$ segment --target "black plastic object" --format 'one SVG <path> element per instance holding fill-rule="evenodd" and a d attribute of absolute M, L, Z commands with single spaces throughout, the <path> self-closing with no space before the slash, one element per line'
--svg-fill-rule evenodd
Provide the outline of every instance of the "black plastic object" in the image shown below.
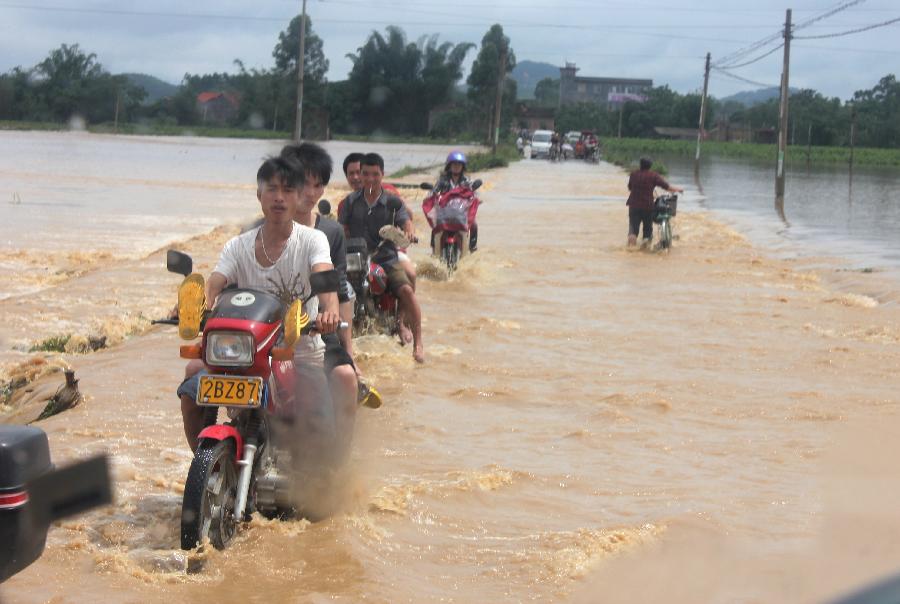
<path fill-rule="evenodd" d="M 285 311 L 285 306 L 277 296 L 263 291 L 243 288 L 226 289 L 219 296 L 215 306 L 207 318 L 229 318 L 270 323 L 281 321 Z"/>
<path fill-rule="evenodd" d="M 322 293 L 337 292 L 340 286 L 340 277 L 336 270 L 332 270 L 315 272 L 310 275 L 310 280 L 311 294 L 314 295 Z"/>
<path fill-rule="evenodd" d="M 181 252 L 174 250 L 167 250 L 167 270 L 185 276 L 191 275 L 192 270 L 192 260 L 190 256 Z"/>
<path fill-rule="evenodd" d="M 482 186 L 483 182 L 481 179 L 476 179 L 471 185 L 471 191 L 475 191 Z"/>
<path fill-rule="evenodd" d="M 46 434 L 41 429 L 25 426 L 0 426 L 0 545 L 0 583 L 25 568 L 35 561 L 43 552 L 50 523 L 96 506 L 111 502 L 111 487 L 106 457 L 99 457 L 58 470 L 53 470 Z"/>

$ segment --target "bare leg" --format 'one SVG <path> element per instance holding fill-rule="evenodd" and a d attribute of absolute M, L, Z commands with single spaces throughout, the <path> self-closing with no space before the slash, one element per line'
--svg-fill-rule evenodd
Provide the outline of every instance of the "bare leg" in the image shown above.
<path fill-rule="evenodd" d="M 338 330 L 338 335 L 344 348 L 351 358 L 353 358 L 352 328 L 348 327 L 347 329 L 342 329 Z M 339 306 L 339 312 L 341 320 L 351 326 L 353 322 L 353 300 L 341 302 Z"/>
<path fill-rule="evenodd" d="M 195 451 L 199 443 L 197 437 L 203 428 L 203 410 L 200 406 L 196 405 L 195 399 L 187 395 L 180 396 L 184 432 L 191 451 Z M 185 379 L 189 378 L 195 375 L 205 366 L 201 360 L 195 359 L 188 362 L 185 368 Z"/>
<path fill-rule="evenodd" d="M 407 257 L 401 257 L 399 262 L 405 273 L 410 282 L 413 289 L 415 292 L 417 275 L 415 265 L 411 259 Z"/>
<path fill-rule="evenodd" d="M 637 243 L 637 235 L 635 234 L 629 234 L 628 237 L 628 246 L 635 246 Z"/>
<path fill-rule="evenodd" d="M 203 429 L 203 409 L 197 405 L 194 399 L 186 395 L 180 396 L 184 430 L 187 441 L 192 451 L 196 451 L 198 444 L 198 435 Z"/>
<path fill-rule="evenodd" d="M 414 346 L 413 353 L 414 358 L 417 362 L 424 363 L 424 346 L 422 341 L 421 326 L 421 310 L 414 293 L 412 289 L 409 285 L 403 285 L 398 292 L 398 297 L 401 304 L 401 308 L 409 321 L 412 332 Z"/>
<path fill-rule="evenodd" d="M 329 380 L 335 412 L 336 435 L 338 443 L 338 448 L 342 457 L 348 454 L 352 442 L 357 406 L 357 376 L 352 366 L 344 364 L 336 367 L 330 373 Z"/>

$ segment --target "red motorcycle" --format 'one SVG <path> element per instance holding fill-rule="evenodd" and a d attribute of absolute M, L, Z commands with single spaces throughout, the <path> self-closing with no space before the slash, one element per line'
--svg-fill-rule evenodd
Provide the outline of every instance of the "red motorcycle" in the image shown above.
<path fill-rule="evenodd" d="M 181 548 L 191 549 L 207 540 L 220 550 L 230 542 L 242 522 L 255 510 L 270 518 L 298 509 L 298 481 L 308 477 L 297 469 L 311 448 L 298 441 L 294 427 L 308 410 L 300 408 L 297 375 L 293 361 L 293 348 L 300 336 L 315 329 L 302 307 L 314 294 L 338 291 L 338 273 L 330 271 L 311 274 L 309 295 L 287 306 L 280 298 L 267 292 L 243 288 L 225 288 L 207 316 L 203 317 L 204 297 L 202 276 L 192 273 L 191 257 L 170 249 L 167 258 L 167 270 L 186 276 L 179 290 L 179 319 L 155 322 L 178 324 L 182 339 L 195 339 L 203 329 L 200 343 L 181 346 L 181 357 L 203 360 L 207 373 L 201 375 L 195 401 L 204 408 L 204 425 L 184 488 L 181 522 Z M 311 388 L 326 378 L 320 369 L 321 376 L 304 375 L 303 387 Z M 220 407 L 228 411 L 224 422 L 218 421 Z"/>
<path fill-rule="evenodd" d="M 478 208 L 481 202 L 474 192 L 482 185 L 481 179 L 470 183 L 465 183 L 452 188 L 442 193 L 433 192 L 423 201 L 422 208 L 428 222 L 432 229 L 432 246 L 433 254 L 441 259 L 447 267 L 448 272 L 454 272 L 461 257 L 469 251 L 468 239 L 470 227 L 475 223 Z M 424 182 L 420 188 L 432 190 L 432 186 Z"/>
<path fill-rule="evenodd" d="M 398 301 L 388 287 L 388 279 L 384 267 L 373 259 L 378 256 L 377 251 L 369 255 L 365 238 L 350 238 L 347 242 L 347 279 L 356 294 L 354 310 L 354 332 L 361 335 L 369 332 L 374 328 L 377 332 L 395 335 L 399 332 L 398 317 Z M 384 241 L 379 245 L 394 245 L 388 241 Z"/>

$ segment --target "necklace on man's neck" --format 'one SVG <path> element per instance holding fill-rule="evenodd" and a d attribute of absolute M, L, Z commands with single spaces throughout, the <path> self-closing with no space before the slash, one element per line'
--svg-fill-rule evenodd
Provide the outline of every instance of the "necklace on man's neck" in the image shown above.
<path fill-rule="evenodd" d="M 267 252 L 265 244 L 263 230 L 264 232 L 264 227 L 261 227 L 259 231 L 260 238 L 262 250 L 265 258 L 271 264 L 269 265 L 274 265 L 276 261 L 271 259 Z M 283 253 L 283 248 L 282 251 Z"/>

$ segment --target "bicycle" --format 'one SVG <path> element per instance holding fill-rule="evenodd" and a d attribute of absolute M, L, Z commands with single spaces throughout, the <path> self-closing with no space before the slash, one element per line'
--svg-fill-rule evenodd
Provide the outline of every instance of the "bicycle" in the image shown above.
<path fill-rule="evenodd" d="M 673 193 L 657 197 L 654 201 L 652 216 L 652 221 L 658 225 L 659 236 L 658 249 L 663 250 L 670 249 L 673 238 L 671 219 L 676 216 L 678 195 Z"/>

